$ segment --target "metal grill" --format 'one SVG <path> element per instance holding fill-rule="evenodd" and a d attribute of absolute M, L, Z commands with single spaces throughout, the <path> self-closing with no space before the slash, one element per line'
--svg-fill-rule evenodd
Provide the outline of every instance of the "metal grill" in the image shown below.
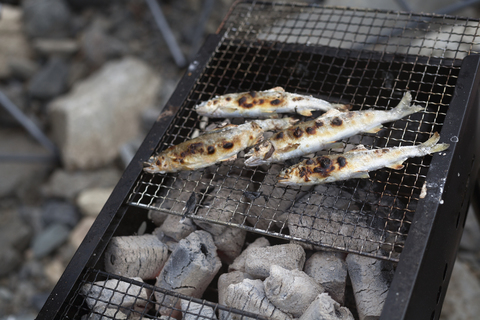
<path fill-rule="evenodd" d="M 205 320 L 210 319 L 217 319 L 216 314 L 220 312 L 225 317 L 243 319 L 267 319 L 261 316 L 241 310 L 230 308 L 208 301 L 194 298 L 160 288 L 137 280 L 115 275 L 90 268 L 84 275 L 79 284 L 79 288 L 66 306 L 65 313 L 70 315 L 74 319 L 78 319 L 83 315 L 88 319 L 175 319 L 180 315 L 184 319 L 192 318 Z M 155 299 L 155 293 L 160 293 L 166 296 L 176 297 L 169 305 Z M 87 301 L 88 307 L 83 301 Z"/>
<path fill-rule="evenodd" d="M 341 8 L 328 8 L 285 3 L 241 2 L 236 5 L 219 30 L 224 36 L 198 80 L 163 137 L 156 152 L 189 139 L 202 125 L 203 120 L 192 110 L 196 104 L 221 94 L 254 90 L 264 90 L 280 85 L 287 91 L 316 96 L 335 103 L 350 103 L 354 110 L 394 108 L 406 91 L 411 91 L 415 103 L 427 107 L 425 111 L 388 124 L 377 134 L 362 134 L 343 141 L 343 147 L 329 152 L 342 152 L 359 144 L 372 148 L 415 145 L 425 141 L 435 132 L 440 132 L 452 97 L 460 68 L 461 58 L 475 50 L 474 42 L 478 29 L 478 21 L 448 17 Z M 404 245 L 429 167 L 431 156 L 408 160 L 403 170 L 384 169 L 371 173 L 371 179 L 346 181 L 310 189 L 278 186 L 275 179 L 282 165 L 264 166 L 253 168 L 245 167 L 242 159 L 213 166 L 204 170 L 177 174 L 157 175 L 142 174 L 128 200 L 128 204 L 205 221 L 236 226 L 247 230 L 317 246 L 397 261 Z M 192 197 L 196 200 L 194 209 L 186 205 Z"/>

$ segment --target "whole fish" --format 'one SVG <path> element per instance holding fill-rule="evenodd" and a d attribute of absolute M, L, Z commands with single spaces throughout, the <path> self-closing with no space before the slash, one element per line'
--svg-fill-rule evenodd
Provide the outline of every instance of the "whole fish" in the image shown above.
<path fill-rule="evenodd" d="M 447 149 L 450 145 L 443 143 L 437 144 L 440 138 L 439 133 L 434 133 L 432 137 L 425 142 L 419 145 L 368 150 L 361 145 L 355 149 L 343 154 L 321 156 L 303 161 L 282 171 L 279 175 L 279 183 L 287 185 L 312 185 L 356 178 L 369 178 L 368 172 L 386 167 L 398 170 L 403 168 L 403 162 L 407 159 L 413 157 L 420 157 L 429 154 L 442 151 Z"/>
<path fill-rule="evenodd" d="M 150 173 L 163 173 L 180 171 L 185 170 L 194 170 L 206 167 L 221 161 L 234 160 L 239 152 L 262 141 L 264 131 L 282 129 L 292 125 L 296 120 L 288 118 L 277 119 L 257 120 L 238 125 L 228 125 L 208 132 L 195 138 L 170 147 L 156 155 L 152 156 L 148 161 L 144 163 L 144 171 Z"/>
<path fill-rule="evenodd" d="M 348 109 L 348 105 L 332 104 L 324 100 L 315 98 L 309 96 L 285 92 L 282 87 L 276 87 L 271 89 L 263 91 L 256 91 L 227 94 L 221 96 L 217 96 L 207 101 L 202 102 L 195 107 L 195 110 L 198 114 L 209 117 L 271 117 L 281 113 L 298 113 L 305 116 L 312 116 L 311 111 L 316 110 L 327 111 L 335 108 L 344 109 Z"/>
<path fill-rule="evenodd" d="M 351 111 L 341 112 L 335 109 L 329 111 L 316 119 L 298 124 L 289 128 L 284 129 L 275 134 L 269 139 L 264 141 L 250 150 L 245 156 L 249 158 L 244 162 L 248 166 L 256 166 L 273 162 L 281 162 L 293 158 L 316 152 L 326 148 L 334 142 L 354 135 L 361 132 L 368 132 L 375 133 L 382 129 L 382 123 L 394 121 L 416 112 L 421 111 L 423 107 L 416 105 L 410 106 L 412 98 L 410 93 L 406 92 L 399 104 L 393 109 L 387 111 L 375 110 L 371 109 L 363 111 Z"/>

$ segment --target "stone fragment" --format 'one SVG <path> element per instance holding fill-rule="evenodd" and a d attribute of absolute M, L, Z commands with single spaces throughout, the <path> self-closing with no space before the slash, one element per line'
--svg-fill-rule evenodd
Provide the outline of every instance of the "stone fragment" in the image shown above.
<path fill-rule="evenodd" d="M 205 305 L 182 299 L 181 301 L 181 305 L 183 320 L 194 320 L 201 319 L 218 320 L 212 307 Z"/>
<path fill-rule="evenodd" d="M 100 281 L 92 283 L 85 283 L 80 289 L 80 294 L 84 296 L 87 304 L 89 308 L 98 312 L 102 312 L 110 307 L 118 309 L 119 306 L 125 308 L 145 305 L 149 295 L 145 288 L 129 282 L 112 279 L 105 281 Z M 142 279 L 138 278 L 132 278 L 133 280 L 142 282 Z"/>
<path fill-rule="evenodd" d="M 205 231 L 200 230 L 192 233 L 186 238 L 181 240 L 175 250 L 170 256 L 157 279 L 156 286 L 196 298 L 200 298 L 207 287 L 221 267 L 221 262 L 217 255 L 215 246 L 211 235 Z M 156 301 L 161 302 L 160 314 L 174 316 L 170 314 L 172 309 L 180 307 L 180 301 L 173 296 L 165 295 L 160 292 L 155 292 Z"/>
<path fill-rule="evenodd" d="M 80 246 L 86 235 L 95 221 L 95 217 L 86 217 L 80 220 L 80 221 L 75 227 L 70 234 L 69 239 L 69 243 L 76 249 Z"/>
<path fill-rule="evenodd" d="M 71 27 L 72 15 L 64 0 L 24 0 L 22 4 L 24 15 L 25 30 L 30 37 L 40 37 L 59 38 L 69 36 L 71 33 Z"/>
<path fill-rule="evenodd" d="M 31 56 L 31 49 L 28 40 L 23 31 L 22 14 L 22 10 L 17 7 L 6 4 L 2 4 L 2 9 L 0 23 L 0 43 L 2 44 L 0 47 L 0 78 L 6 78 L 10 76 L 12 72 L 11 67 L 11 63 L 15 60 L 21 59 L 24 60 L 29 60 Z"/>
<path fill-rule="evenodd" d="M 114 168 L 107 168 L 88 171 L 67 171 L 60 169 L 55 170 L 50 177 L 46 184 L 42 186 L 42 194 L 46 197 L 56 197 L 68 199 L 74 202 L 76 197 L 82 190 L 92 188 L 113 188 L 117 183 L 121 176 L 121 172 Z"/>
<path fill-rule="evenodd" d="M 388 262 L 355 254 L 348 254 L 346 260 L 349 277 L 350 277 L 354 293 L 356 305 L 360 320 L 370 320 L 379 318 L 382 311 L 385 300 L 388 294 L 389 288 L 394 272 L 392 267 Z"/>
<path fill-rule="evenodd" d="M 294 244 L 281 244 L 283 245 L 278 245 L 266 247 L 256 247 L 251 249 L 247 254 L 245 265 L 245 272 L 257 278 L 264 279 L 270 275 L 270 267 L 273 265 L 277 265 L 289 270 L 297 269 L 302 271 L 306 257 L 304 249 L 300 245 Z"/>
<path fill-rule="evenodd" d="M 440 317 L 441 320 L 451 320 L 472 319 L 476 319 L 480 313 L 480 304 L 478 303 L 480 300 L 480 285 L 477 274 L 474 271 L 469 264 L 457 258 L 454 265 L 451 277 L 449 282 Z"/>
<path fill-rule="evenodd" d="M 96 217 L 99 213 L 103 207 L 113 190 L 113 188 L 92 188 L 81 191 L 76 200 L 76 203 L 82 214 L 87 216 Z"/>
<path fill-rule="evenodd" d="M 66 63 L 64 59 L 54 56 L 48 60 L 48 62 L 31 78 L 27 88 L 28 92 L 32 97 L 46 100 L 51 99 L 65 92 L 67 88 L 67 84 L 69 68 L 68 64 Z"/>
<path fill-rule="evenodd" d="M 265 294 L 263 282 L 257 279 L 255 280 L 246 279 L 239 283 L 229 285 L 225 293 L 225 302 L 226 306 L 261 315 L 270 319 L 283 320 L 292 319 L 292 317 L 278 309 L 270 302 L 268 300 Z M 222 320 L 250 319 L 250 317 L 245 316 L 233 312 L 227 315 Z"/>
<path fill-rule="evenodd" d="M 86 79 L 76 84 L 69 93 L 52 101 L 49 107 L 54 137 L 60 147 L 64 164 L 67 169 L 91 169 L 100 167 L 113 161 L 117 156 L 121 145 L 135 138 L 139 130 L 139 118 L 142 110 L 152 104 L 155 99 L 160 83 L 159 77 L 145 63 L 138 59 L 129 56 L 118 61 L 113 61 L 106 64 L 98 71 Z"/>
<path fill-rule="evenodd" d="M 341 307 L 341 305 L 330 297 L 327 293 L 320 293 L 316 298 L 310 305 L 307 309 L 299 319 L 300 320 L 354 320 L 352 313 L 345 307 Z"/>
<path fill-rule="evenodd" d="M 43 205 L 41 213 L 42 220 L 44 227 L 56 223 L 60 223 L 71 228 L 75 227 L 79 220 L 80 216 L 75 206 L 69 202 L 55 199 L 48 199 Z"/>
<path fill-rule="evenodd" d="M 313 254 L 306 262 L 304 268 L 304 272 L 316 280 L 334 300 L 343 305 L 345 300 L 345 290 L 347 278 L 347 265 L 344 258 L 344 254 L 336 252 L 318 251 Z"/>
<path fill-rule="evenodd" d="M 33 41 L 33 48 L 41 54 L 46 56 L 55 55 L 67 56 L 75 53 L 79 48 L 77 41 L 67 38 L 56 39 L 46 38 L 38 38 Z"/>
<path fill-rule="evenodd" d="M 32 237 L 32 228 L 24 221 L 18 216 L 18 210 L 8 210 L 2 209 L 2 213 L 3 217 L 0 220 L 0 248 L 8 246 L 20 252 L 28 248 L 30 241 Z"/>
<path fill-rule="evenodd" d="M 129 277 L 138 277 L 144 280 L 156 278 L 159 274 L 168 258 L 168 248 L 154 235 L 147 234 L 140 236 L 118 236 L 112 238 L 105 251 L 105 257 L 104 262 L 106 271 L 118 275 Z"/>
<path fill-rule="evenodd" d="M 35 258 L 41 258 L 46 256 L 62 245 L 68 238 L 70 233 L 70 229 L 66 226 L 60 223 L 56 223 L 49 226 L 45 229 L 33 239 L 32 250 Z"/>
<path fill-rule="evenodd" d="M 249 251 L 256 247 L 265 247 L 270 246 L 270 244 L 267 238 L 263 237 L 259 237 L 253 242 L 234 260 L 232 264 L 230 264 L 228 270 L 229 272 L 236 271 L 240 271 L 244 272 L 245 270 L 245 262 Z"/>
<path fill-rule="evenodd" d="M 191 219 L 180 216 L 170 214 L 163 223 L 158 229 L 163 232 L 164 235 L 169 237 L 173 239 L 177 242 L 185 238 L 197 229 L 196 226 Z"/>
<path fill-rule="evenodd" d="M 240 228 L 232 227 L 228 227 L 224 232 L 218 235 L 213 235 L 214 243 L 217 248 L 218 254 L 221 260 L 229 264 L 233 262 L 240 254 L 244 245 L 246 236 L 246 230 Z"/>
<path fill-rule="evenodd" d="M 270 302 L 274 304 L 279 309 L 286 313 L 293 315 L 295 317 L 300 317 L 311 303 L 319 294 L 324 292 L 324 288 L 304 272 L 299 270 L 289 270 L 273 264 L 270 269 L 270 275 L 264 280 L 265 293 Z"/>
<path fill-rule="evenodd" d="M 12 248 L 11 246 L 7 245 L 3 245 L 0 249 L 0 277 L 6 276 L 7 275 L 12 271 L 19 266 L 22 260 L 21 256 L 18 251 Z"/>

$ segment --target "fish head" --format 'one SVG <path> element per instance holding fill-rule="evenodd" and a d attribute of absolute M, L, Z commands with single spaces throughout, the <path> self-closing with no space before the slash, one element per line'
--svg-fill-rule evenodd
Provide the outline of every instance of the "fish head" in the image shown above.
<path fill-rule="evenodd" d="M 248 153 L 244 156 L 246 157 L 245 164 L 248 166 L 257 166 L 265 163 L 269 163 L 268 159 L 269 159 L 275 150 L 274 146 L 272 144 L 269 140 L 266 140 L 250 149 Z"/>
<path fill-rule="evenodd" d="M 164 173 L 169 171 L 171 171 L 167 169 L 171 167 L 169 159 L 164 156 L 158 155 L 156 156 L 151 156 L 147 161 L 143 163 L 143 171 L 152 174 L 160 173 Z"/>

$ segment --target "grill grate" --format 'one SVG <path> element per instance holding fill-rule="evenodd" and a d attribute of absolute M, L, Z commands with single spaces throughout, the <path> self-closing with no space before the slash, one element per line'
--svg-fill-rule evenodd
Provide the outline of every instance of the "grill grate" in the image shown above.
<path fill-rule="evenodd" d="M 360 144 L 373 148 L 413 145 L 426 141 L 434 132 L 440 132 L 454 92 L 462 58 L 478 49 L 474 44 L 478 30 L 478 21 L 451 17 L 341 8 L 330 8 L 281 3 L 239 2 L 218 30 L 224 36 L 197 82 L 159 143 L 158 151 L 189 139 L 202 125 L 202 119 L 192 110 L 196 104 L 221 94 L 254 90 L 264 90 L 280 85 L 288 91 L 320 97 L 335 103 L 350 103 L 353 110 L 394 108 L 406 91 L 411 91 L 414 103 L 427 107 L 424 111 L 389 124 L 377 134 L 362 134 L 343 141 L 343 147 L 329 152 L 342 152 Z M 371 179 L 346 181 L 313 188 L 283 187 L 276 185 L 276 176 L 283 165 L 262 166 L 254 168 L 245 167 L 241 156 L 237 161 L 218 164 L 204 170 L 162 175 L 142 174 L 128 200 L 131 205 L 221 224 L 230 225 L 263 234 L 302 242 L 309 245 L 335 249 L 395 261 L 399 260 L 429 168 L 431 156 L 407 160 L 403 170 L 382 169 L 370 174 Z M 187 202 L 194 197 L 196 205 L 192 210 L 186 208 Z"/>
<path fill-rule="evenodd" d="M 223 306 L 219 304 L 169 291 L 137 280 L 115 275 L 94 269 L 88 269 L 81 280 L 79 286 L 65 308 L 64 315 L 69 314 L 72 319 L 79 319 L 82 315 L 86 315 L 86 319 L 163 319 L 162 316 L 173 319 L 180 314 L 185 318 L 192 318 L 205 320 L 210 319 L 217 319 L 216 313 L 222 313 L 222 316 L 230 318 L 265 320 L 262 316 L 236 309 Z M 155 293 L 160 293 L 166 296 L 176 297 L 169 305 L 155 299 Z M 86 300 L 90 308 L 85 305 Z"/>

